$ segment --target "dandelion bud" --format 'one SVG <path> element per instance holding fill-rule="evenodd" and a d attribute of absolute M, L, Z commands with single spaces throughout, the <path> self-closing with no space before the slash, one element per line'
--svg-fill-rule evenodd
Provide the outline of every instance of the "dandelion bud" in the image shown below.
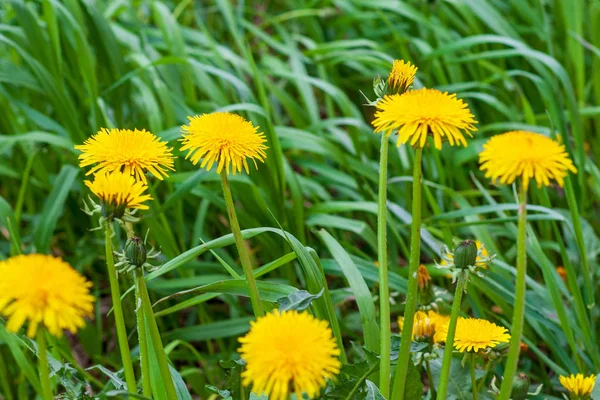
<path fill-rule="evenodd" d="M 530 384 L 530 380 L 528 376 L 524 373 L 518 373 L 515 377 L 512 386 L 511 395 L 511 399 L 516 400 L 526 400 L 528 393 Z"/>
<path fill-rule="evenodd" d="M 478 250 L 475 242 L 471 240 L 465 240 L 459 244 L 454 253 L 454 263 L 457 268 L 461 269 L 465 269 L 470 266 L 474 266 L 476 262 Z"/>
<path fill-rule="evenodd" d="M 145 263 L 147 258 L 147 254 L 145 246 L 141 238 L 134 236 L 128 240 L 125 251 L 126 256 L 129 260 L 129 263 L 138 267 L 140 267 Z"/>
<path fill-rule="evenodd" d="M 427 269 L 424 265 L 420 265 L 417 271 L 417 280 L 419 289 L 424 290 L 428 288 L 430 284 L 431 280 L 431 277 Z"/>

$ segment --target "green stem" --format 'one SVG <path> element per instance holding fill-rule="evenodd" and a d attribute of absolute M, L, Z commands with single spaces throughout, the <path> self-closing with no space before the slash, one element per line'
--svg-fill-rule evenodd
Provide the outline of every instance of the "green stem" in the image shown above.
<path fill-rule="evenodd" d="M 142 302 L 143 312 L 150 334 L 150 339 L 156 355 L 160 372 L 168 399 L 177 399 L 177 395 L 175 389 L 170 371 L 167 356 L 165 352 L 153 312 L 152 306 L 149 297 L 143 274 L 139 274 L 142 275 L 140 279 L 136 279 L 136 283 Z"/>
<path fill-rule="evenodd" d="M 511 338 L 507 360 L 500 392 L 498 400 L 508 400 L 510 396 L 512 388 L 512 383 L 517 370 L 519 357 L 524 315 L 525 303 L 526 281 L 526 224 L 527 214 L 526 210 L 527 198 L 527 191 L 522 183 L 519 194 L 518 225 L 517 250 L 517 272 L 515 292 L 514 312 L 513 316 Z"/>
<path fill-rule="evenodd" d="M 475 369 L 476 363 L 476 355 L 477 354 L 473 353 L 470 356 L 471 360 L 470 361 L 470 368 L 471 376 L 472 390 L 473 400 L 478 400 L 478 389 L 476 379 Z"/>
<path fill-rule="evenodd" d="M 8 377 L 8 373 L 4 357 L 1 350 L 0 353 L 0 389 L 2 389 L 4 393 L 6 400 L 12 400 L 14 399 Z"/>
<path fill-rule="evenodd" d="M 413 173 L 412 223 L 411 226 L 411 240 L 408 278 L 408 286 L 405 307 L 403 331 L 410 333 L 402 335 L 396 371 L 393 388 L 392 399 L 403 400 L 410 356 L 411 333 L 413 329 L 414 315 L 416 309 L 417 289 L 417 271 L 420 259 L 420 248 L 421 208 L 421 179 L 422 157 L 422 148 L 417 148 L 415 151 Z"/>
<path fill-rule="evenodd" d="M 260 298 L 256 282 L 254 276 L 249 256 L 243 239 L 234 204 L 225 168 L 223 169 L 220 175 L 221 175 L 222 187 L 231 228 L 244 272 L 249 291 L 251 301 L 254 313 L 256 317 L 264 316 L 264 312 L 260 302 Z"/>
<path fill-rule="evenodd" d="M 43 400 L 53 400 L 54 396 L 53 395 L 52 390 L 47 359 L 47 345 L 44 328 L 39 328 L 37 334 L 38 357 L 39 365 L 39 369 L 42 393 Z"/>
<path fill-rule="evenodd" d="M 105 227 L 105 243 L 106 261 L 109 278 L 110 288 L 115 320 L 115 324 L 117 332 L 117 337 L 119 345 L 126 383 L 127 383 L 129 393 L 136 393 L 136 381 L 130 354 L 130 350 L 127 340 L 127 334 L 124 320 L 120 295 L 119 285 L 117 272 L 115 268 L 114 261 L 112 239 L 112 222 L 107 221 Z"/>
<path fill-rule="evenodd" d="M 430 362 L 426 360 L 426 370 L 429 386 L 430 395 L 429 398 L 432 399 L 436 396 L 436 391 L 432 373 L 431 370 Z"/>
<path fill-rule="evenodd" d="M 479 393 L 480 392 L 482 391 L 488 376 L 491 368 L 492 362 L 491 360 L 488 360 L 485 369 L 484 374 L 478 388 Z"/>
<path fill-rule="evenodd" d="M 436 400 L 445 400 L 447 391 L 453 350 L 454 348 L 454 340 L 458 317 L 461 307 L 462 297 L 467 284 L 467 274 L 463 272 L 459 276 L 453 302 L 444 351 L 437 396 Z"/>
<path fill-rule="evenodd" d="M 14 217 L 16 225 L 19 226 L 20 222 L 23 203 L 26 192 L 27 187 L 33 162 L 37 154 L 37 149 L 29 157 L 26 164 L 23 174 L 22 182 L 19 190 L 17 199 L 16 204 L 14 210 Z"/>
<path fill-rule="evenodd" d="M 387 241 L 387 207 L 386 203 L 387 199 L 387 177 L 388 147 L 389 141 L 387 135 L 382 134 L 381 143 L 379 174 L 378 213 L 378 240 L 379 286 L 380 316 L 380 382 L 379 389 L 384 398 L 389 398 L 390 382 L 390 363 L 391 339 L 390 314 L 388 272 Z"/>
<path fill-rule="evenodd" d="M 151 391 L 149 363 L 147 342 L 145 322 L 141 296 L 140 291 L 140 281 L 144 280 L 143 272 L 136 270 L 135 274 L 136 302 L 136 306 L 135 306 L 139 344 L 141 372 L 142 376 L 142 386 L 143 390 L 142 394 L 147 397 L 151 397 L 152 391 Z"/>

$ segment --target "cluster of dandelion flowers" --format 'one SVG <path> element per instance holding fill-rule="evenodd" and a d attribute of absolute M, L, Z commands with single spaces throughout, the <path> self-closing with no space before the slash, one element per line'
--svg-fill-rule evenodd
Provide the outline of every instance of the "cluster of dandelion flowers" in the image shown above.
<path fill-rule="evenodd" d="M 248 159 L 252 160 L 257 168 L 256 160 L 264 162 L 266 155 L 266 139 L 264 133 L 260 132 L 253 124 L 239 115 L 226 112 L 216 112 L 209 114 L 204 114 L 199 116 L 189 117 L 189 125 L 181 127 L 183 134 L 181 151 L 189 150 L 186 156 L 195 165 L 202 159 L 200 167 L 210 171 L 215 163 L 217 163 L 217 173 L 221 173 L 224 168 L 228 175 L 231 171 L 234 175 L 242 172 L 242 168 L 249 174 Z"/>
<path fill-rule="evenodd" d="M 134 177 L 126 173 L 118 171 L 110 173 L 99 173 L 95 175 L 93 181 L 85 181 L 86 186 L 101 200 L 104 214 L 119 218 L 127 208 L 146 210 L 148 206 L 142 203 L 153 198 L 149 195 L 144 193 L 147 187 L 142 181 L 136 181 Z"/>
<path fill-rule="evenodd" d="M 550 186 L 550 180 L 554 180 L 562 187 L 569 170 L 574 173 L 578 172 L 563 145 L 556 141 L 541 134 L 524 131 L 512 131 L 492 137 L 483 147 L 483 151 L 479 155 L 480 169 L 485 171 L 485 176 L 504 184 L 512 184 L 517 178 L 521 178 L 525 189 L 527 189 L 531 179 L 535 180 L 539 186 Z"/>
<path fill-rule="evenodd" d="M 476 131 L 475 125 L 477 122 L 465 102 L 456 98 L 456 95 L 434 89 L 424 89 L 411 90 L 404 93 L 385 96 L 376 106 L 375 118 L 373 124 L 376 132 L 383 132 L 389 136 L 394 130 L 398 130 L 398 145 L 408 143 L 415 147 L 424 147 L 428 136 L 433 136 L 434 144 L 437 149 L 441 149 L 443 141 L 447 141 L 451 145 L 467 145 L 465 135 L 472 137 L 471 131 Z"/>
<path fill-rule="evenodd" d="M 461 352 L 477 352 L 485 349 L 489 347 L 494 347 L 500 343 L 508 343 L 510 339 L 510 335 L 506 329 L 484 319 L 468 318 L 459 317 L 457 322 L 454 340 L 454 347 Z M 448 328 L 449 324 L 445 324 L 439 327 L 439 334 L 438 338 L 440 342 L 445 342 L 448 332 Z"/>
<path fill-rule="evenodd" d="M 35 254 L 15 256 L 0 262 L 0 314 L 7 317 L 6 329 L 11 332 L 16 332 L 28 321 L 27 336 L 35 337 L 39 325 L 42 324 L 52 335 L 60 337 L 65 329 L 73 333 L 84 326 L 84 318 L 92 315 L 94 299 L 89 290 L 92 284 L 76 271 L 67 263 L 59 258 L 47 255 Z"/>
<path fill-rule="evenodd" d="M 588 399 L 594 389 L 596 377 L 595 375 L 591 375 L 585 378 L 583 374 L 579 374 L 575 375 L 571 374 L 570 376 L 560 376 L 559 380 L 561 384 L 569 393 L 571 399 L 574 400 L 584 399 Z"/>
<path fill-rule="evenodd" d="M 328 379 L 338 374 L 341 366 L 339 359 L 340 352 L 327 322 L 316 319 L 311 314 L 294 311 L 280 312 L 276 310 L 252 322 L 250 332 L 239 340 L 242 345 L 239 350 L 242 358 L 248 363 L 242 375 L 244 386 L 252 385 L 252 392 L 268 395 L 271 400 L 287 400 L 291 390 L 300 400 L 303 392 L 310 398 L 316 397 Z"/>
<path fill-rule="evenodd" d="M 409 62 L 405 62 L 404 60 L 394 60 L 390 73 L 388 77 L 388 83 L 391 88 L 396 91 L 403 91 L 412 85 L 418 68 Z"/>
<path fill-rule="evenodd" d="M 113 129 L 108 130 L 103 128 L 96 134 L 86 140 L 83 145 L 74 146 L 83 153 L 79 155 L 80 167 L 94 166 L 85 175 L 116 171 L 120 171 L 132 175 L 138 180 L 146 183 L 146 171 L 161 180 L 168 175 L 167 170 L 174 171 L 174 157 L 171 152 L 172 148 L 168 148 L 166 143 L 153 134 L 145 130 Z"/>

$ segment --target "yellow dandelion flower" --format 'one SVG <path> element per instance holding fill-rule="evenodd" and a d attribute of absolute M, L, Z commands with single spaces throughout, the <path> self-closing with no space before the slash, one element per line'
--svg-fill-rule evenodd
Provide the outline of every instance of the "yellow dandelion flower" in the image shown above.
<path fill-rule="evenodd" d="M 388 77 L 388 82 L 391 88 L 397 91 L 403 91 L 412 85 L 415 76 L 418 68 L 410 63 L 403 60 L 394 60 L 392 68 Z"/>
<path fill-rule="evenodd" d="M 146 182 L 145 170 L 160 180 L 167 176 L 167 170 L 174 171 L 173 164 L 174 157 L 171 152 L 172 148 L 168 148 L 166 143 L 153 134 L 145 130 L 111 129 L 102 128 L 99 132 L 86 140 L 83 145 L 74 146 L 83 153 L 79 155 L 80 167 L 95 165 L 86 175 L 113 171 L 117 170 L 132 175 L 138 180 Z"/>
<path fill-rule="evenodd" d="M 145 210 L 149 207 L 142 203 L 148 200 L 152 200 L 151 196 L 143 192 L 148 188 L 142 181 L 136 181 L 134 177 L 126 173 L 116 171 L 111 173 L 99 173 L 94 176 L 94 181 L 85 181 L 86 186 L 102 201 L 104 208 L 111 209 L 115 212 L 113 216 L 118 217 L 123 214 L 125 208 L 133 208 Z"/>
<path fill-rule="evenodd" d="M 560 376 L 559 380 L 562 386 L 568 391 L 570 395 L 573 400 L 580 399 L 587 399 L 591 394 L 595 385 L 596 375 L 591 375 L 585 378 L 583 374 L 571 375 L 569 376 Z"/>
<path fill-rule="evenodd" d="M 449 316 L 445 316 L 437 313 L 430 309 L 428 312 L 420 311 L 415 312 L 413 327 L 413 340 L 425 339 L 433 337 L 435 343 L 439 342 L 438 341 L 437 327 L 440 327 L 449 321 Z M 399 317 L 398 320 L 399 330 L 402 331 L 404 324 L 404 317 Z"/>
<path fill-rule="evenodd" d="M 539 187 L 550 185 L 550 180 L 555 179 L 561 188 L 569 171 L 576 173 L 577 171 L 563 145 L 552 139 L 541 134 L 524 131 L 513 131 L 494 136 L 483 146 L 483 150 L 479 155 L 480 169 L 486 172 L 485 176 L 494 180 L 498 180 L 503 184 L 512 184 L 519 176 L 523 181 L 524 188 L 527 189 L 530 179 L 535 179 Z"/>
<path fill-rule="evenodd" d="M 500 343 L 508 343 L 510 339 L 510 335 L 506 329 L 484 319 L 468 318 L 459 317 L 457 323 L 454 341 L 454 348 L 461 352 L 477 352 L 488 347 L 494 347 Z M 439 339 L 444 342 L 447 336 L 449 322 L 440 327 L 440 334 Z"/>
<path fill-rule="evenodd" d="M 189 117 L 189 125 L 182 127 L 183 136 L 181 140 L 183 144 L 181 151 L 189 150 L 186 159 L 190 159 L 195 166 L 201 158 L 200 167 L 210 171 L 216 161 L 218 174 L 225 168 L 228 175 L 231 171 L 235 174 L 242 172 L 242 168 L 249 174 L 247 158 L 251 159 L 257 168 L 256 160 L 264 162 L 266 155 L 265 151 L 268 147 L 264 144 L 266 140 L 264 133 L 258 132 L 258 128 L 241 116 L 226 112 L 217 112 L 209 114 L 204 114 L 200 116 Z"/>
<path fill-rule="evenodd" d="M 424 289 L 428 286 L 432 279 L 427 269 L 424 265 L 420 265 L 417 271 L 417 280 L 419 289 L 423 290 Z"/>
<path fill-rule="evenodd" d="M 304 392 L 310 398 L 316 397 L 328 379 L 339 373 L 341 364 L 338 358 L 340 353 L 327 322 L 316 319 L 311 314 L 292 311 L 280 313 L 276 310 L 251 323 L 251 329 L 247 335 L 239 339 L 241 346 L 239 352 L 247 364 L 242 376 L 244 386 L 252 385 L 252 391 L 258 394 L 268 395 L 270 400 L 287 400 L 290 391 L 294 391 L 299 400 Z"/>
<path fill-rule="evenodd" d="M 94 299 L 89 290 L 92 284 L 76 271 L 67 263 L 59 258 L 47 255 L 35 254 L 15 256 L 0 262 L 0 313 L 8 318 L 6 329 L 11 332 L 16 332 L 28 321 L 27 336 L 35 337 L 39 324 L 44 325 L 52 335 L 60 337 L 65 329 L 73 333 L 84 326 L 84 318 L 92 314 Z"/>
<path fill-rule="evenodd" d="M 450 145 L 467 145 L 465 135 L 472 137 L 471 131 L 476 131 L 474 124 L 477 122 L 464 101 L 456 98 L 456 94 L 443 93 L 438 90 L 425 88 L 416 90 L 411 90 L 401 94 L 388 95 L 376 104 L 377 109 L 373 123 L 376 132 L 384 132 L 389 136 L 394 130 L 398 130 L 398 145 L 408 143 L 415 147 L 424 147 L 428 136 L 433 136 L 435 147 L 441 149 L 443 141 L 448 141 Z"/>

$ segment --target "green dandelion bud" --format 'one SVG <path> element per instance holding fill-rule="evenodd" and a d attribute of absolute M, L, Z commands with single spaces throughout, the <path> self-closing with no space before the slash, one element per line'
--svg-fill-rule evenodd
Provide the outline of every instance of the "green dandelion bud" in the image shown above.
<path fill-rule="evenodd" d="M 146 248 L 141 238 L 134 236 L 128 240 L 125 251 L 125 255 L 129 260 L 130 264 L 141 268 L 146 261 L 147 257 L 147 253 Z"/>
<path fill-rule="evenodd" d="M 478 251 L 477 246 L 475 242 L 471 240 L 465 240 L 458 245 L 454 253 L 454 263 L 456 268 L 465 269 L 475 265 L 476 263 Z"/>
<path fill-rule="evenodd" d="M 512 386 L 511 395 L 511 399 L 516 400 L 525 400 L 528 395 L 530 384 L 530 380 L 528 376 L 524 373 L 520 373 L 515 376 Z"/>

